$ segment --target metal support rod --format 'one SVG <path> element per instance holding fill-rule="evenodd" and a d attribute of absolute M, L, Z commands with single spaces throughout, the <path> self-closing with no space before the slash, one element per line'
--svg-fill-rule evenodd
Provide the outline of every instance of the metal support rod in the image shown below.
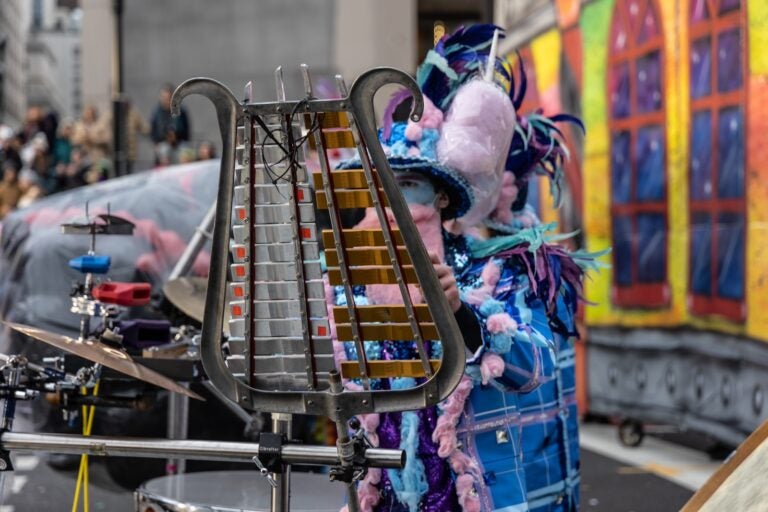
<path fill-rule="evenodd" d="M 339 417 L 335 423 L 337 434 L 337 449 L 341 467 L 352 465 L 354 456 L 354 441 L 350 438 L 347 424 L 348 418 L 343 418 Z M 348 512 L 359 512 L 359 502 L 357 492 L 356 482 L 352 482 L 347 483 L 348 507 Z M 335 370 L 330 372 L 330 390 L 332 394 L 337 395 L 341 394 L 344 390 L 340 374 Z"/>
<path fill-rule="evenodd" d="M 168 278 L 170 280 L 178 278 L 187 275 L 200 251 L 211 235 L 213 227 L 216 210 L 216 202 L 214 202 L 199 225 L 180 258 L 172 270 Z"/>
<path fill-rule="evenodd" d="M 290 489 L 291 471 L 290 464 L 283 464 L 281 474 L 273 473 L 271 475 L 277 485 L 271 488 L 271 508 L 272 512 L 280 512 L 290 510 Z M 292 415 L 288 414 L 272 413 L 272 431 L 276 434 L 283 434 L 288 441 L 291 437 L 292 423 Z"/>
<path fill-rule="evenodd" d="M 3 432 L 0 436 L 0 448 L 12 452 L 28 452 L 41 451 L 68 454 L 88 454 L 92 456 L 121 456 L 165 459 L 169 456 L 180 458 L 197 460 L 251 462 L 254 456 L 258 456 L 259 443 L 248 443 L 190 440 L 172 440 L 152 438 L 134 438 L 95 436 L 85 437 L 76 435 L 9 432 Z M 282 459 L 287 464 L 301 464 L 327 466 L 338 465 L 340 461 L 337 447 L 313 446 L 288 443 L 282 446 Z M 365 453 L 368 467 L 403 469 L 405 462 L 405 453 L 400 450 L 368 448 Z"/>
<path fill-rule="evenodd" d="M 188 433 L 189 405 L 189 397 L 175 393 L 169 393 L 167 419 L 167 435 L 169 439 L 173 439 L 182 440 L 187 439 Z M 166 464 L 166 474 L 171 475 L 185 473 L 186 467 L 186 463 L 184 459 L 172 458 L 168 458 Z"/>

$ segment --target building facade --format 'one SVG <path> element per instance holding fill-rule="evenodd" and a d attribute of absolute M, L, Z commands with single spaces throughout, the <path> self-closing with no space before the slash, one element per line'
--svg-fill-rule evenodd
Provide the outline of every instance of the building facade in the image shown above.
<path fill-rule="evenodd" d="M 541 107 L 547 112 L 566 110 L 582 114 L 588 135 L 573 148 L 581 160 L 567 171 L 575 213 L 584 231 L 584 248 L 596 251 L 612 247 L 612 266 L 587 281 L 587 298 L 598 305 L 586 309 L 587 342 L 582 363 L 586 411 L 648 422 L 662 422 L 701 431 L 731 445 L 740 441 L 768 416 L 764 398 L 768 388 L 768 319 L 764 313 L 767 294 L 766 231 L 766 136 L 763 100 L 768 92 L 767 44 L 768 6 L 760 0 L 595 0 L 588 2 L 557 0 L 545 7 L 551 23 L 526 39 L 514 41 L 514 45 L 531 64 Z M 569 221 L 544 205 L 544 217 Z"/>
<path fill-rule="evenodd" d="M 0 122 L 13 126 L 18 126 L 23 121 L 26 109 L 26 51 L 30 11 L 28 2 L 24 0 L 8 0 L 0 3 Z"/>

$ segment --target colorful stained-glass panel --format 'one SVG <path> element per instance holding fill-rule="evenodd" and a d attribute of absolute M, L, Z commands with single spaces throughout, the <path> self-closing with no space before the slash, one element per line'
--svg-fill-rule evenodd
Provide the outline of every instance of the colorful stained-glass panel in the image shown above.
<path fill-rule="evenodd" d="M 613 118 L 624 118 L 629 116 L 630 112 L 630 86 L 629 63 L 622 63 L 614 68 L 610 78 L 611 104 L 611 110 Z"/>
<path fill-rule="evenodd" d="M 744 216 L 740 213 L 720 213 L 718 220 L 717 232 L 718 236 L 718 246 L 717 265 L 718 279 L 717 286 L 719 295 L 724 298 L 736 300 L 742 300 L 744 296 L 744 267 L 745 235 Z"/>
<path fill-rule="evenodd" d="M 633 31 L 637 32 L 641 22 L 642 11 L 646 2 L 638 0 L 630 0 L 627 6 L 628 22 Z"/>
<path fill-rule="evenodd" d="M 630 216 L 613 216 L 612 234 L 614 261 L 614 273 L 617 284 L 623 286 L 628 286 L 632 284 L 632 221 Z"/>
<path fill-rule="evenodd" d="M 637 74 L 636 81 L 636 101 L 638 111 L 642 113 L 657 111 L 661 108 L 662 104 L 661 75 L 661 56 L 659 51 L 653 51 L 639 58 L 636 63 Z"/>
<path fill-rule="evenodd" d="M 718 172 L 718 197 L 731 199 L 744 197 L 744 169 L 745 165 L 743 113 L 739 107 L 729 107 L 720 110 L 718 125 L 718 143 L 719 157 L 717 166 Z"/>
<path fill-rule="evenodd" d="M 709 18 L 708 5 L 708 0 L 691 0 L 691 21 L 696 22 L 704 20 Z"/>
<path fill-rule="evenodd" d="M 729 12 L 733 10 L 739 9 L 741 4 L 740 0 L 720 0 L 720 5 L 719 12 L 722 14 Z"/>
<path fill-rule="evenodd" d="M 646 126 L 638 129 L 635 152 L 637 174 L 636 193 L 636 200 L 641 201 L 655 201 L 664 199 L 665 155 L 664 132 L 662 126 Z"/>
<path fill-rule="evenodd" d="M 712 67 L 711 56 L 711 41 L 710 37 L 706 37 L 693 42 L 691 46 L 691 69 L 690 84 L 691 98 L 696 99 L 704 97 L 711 93 L 711 71 Z"/>
<path fill-rule="evenodd" d="M 711 295 L 711 274 L 712 256 L 711 248 L 712 228 L 712 222 L 710 214 L 700 212 L 691 214 L 691 251 L 690 255 L 691 289 L 693 293 L 700 295 Z"/>
<path fill-rule="evenodd" d="M 666 275 L 666 229 L 665 214 L 640 214 L 636 216 L 637 228 L 637 278 L 640 283 L 661 283 L 665 281 Z"/>
<path fill-rule="evenodd" d="M 630 154 L 630 133 L 627 131 L 622 131 L 614 134 L 611 149 L 612 198 L 615 204 L 625 204 L 631 201 L 631 178 L 632 176 Z"/>
<path fill-rule="evenodd" d="M 718 90 L 721 92 L 727 92 L 739 89 L 742 85 L 742 56 L 741 33 L 739 27 L 719 34 L 717 46 L 718 56 Z"/>
<path fill-rule="evenodd" d="M 691 137 L 690 172 L 689 178 L 690 188 L 690 195 L 692 200 L 704 200 L 712 198 L 712 174 L 711 169 L 712 147 L 712 113 L 708 110 L 694 112 L 692 119 Z"/>
<path fill-rule="evenodd" d="M 611 28 L 611 47 L 614 52 L 618 52 L 623 50 L 626 48 L 629 36 L 625 26 L 618 11 L 615 13 L 616 19 Z"/>
<path fill-rule="evenodd" d="M 659 29 L 658 20 L 652 2 L 649 2 L 639 32 L 638 42 L 642 43 L 650 39 L 659 34 Z"/>

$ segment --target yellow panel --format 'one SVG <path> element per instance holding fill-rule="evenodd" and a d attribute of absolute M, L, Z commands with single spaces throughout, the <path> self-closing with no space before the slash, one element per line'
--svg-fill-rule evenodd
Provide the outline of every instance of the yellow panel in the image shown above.
<path fill-rule="evenodd" d="M 404 323 L 408 322 L 407 312 L 404 305 L 370 305 L 366 306 L 357 306 L 356 309 L 358 322 L 389 322 Z M 415 315 L 418 321 L 428 323 L 432 321 L 432 317 L 426 304 L 415 304 L 414 309 Z M 337 306 L 333 308 L 334 319 L 338 324 L 349 323 L 349 312 L 346 306 Z"/>
<path fill-rule="evenodd" d="M 768 3 L 764 0 L 748 0 L 747 4 L 748 24 L 748 38 L 749 74 L 754 75 L 768 75 Z"/>
<path fill-rule="evenodd" d="M 394 360 L 390 361 L 368 361 L 368 374 L 370 378 L 384 378 L 407 377 L 417 378 L 426 376 L 422 365 L 420 361 L 406 360 Z M 342 377 L 346 379 L 360 378 L 359 367 L 358 363 L 354 361 L 345 361 L 341 363 L 341 369 Z M 433 371 L 437 371 L 440 365 L 440 360 L 429 360 Z"/>
<path fill-rule="evenodd" d="M 337 190 L 334 192 L 335 204 L 334 206 L 339 209 L 366 208 L 373 206 L 373 201 L 368 190 L 353 190 Z M 321 190 L 316 192 L 317 206 L 319 208 L 328 209 L 328 204 L 325 192 Z M 384 207 L 389 205 L 384 196 Z"/>
<path fill-rule="evenodd" d="M 410 324 L 406 323 L 399 323 L 395 324 L 391 323 L 372 324 L 360 324 L 362 337 L 366 341 L 378 340 L 407 341 L 413 340 L 414 336 Z M 431 323 L 419 323 L 420 327 L 422 338 L 428 340 L 440 339 L 436 327 Z M 352 329 L 350 324 L 336 324 L 338 341 L 349 341 L 353 340 L 353 336 Z"/>
<path fill-rule="evenodd" d="M 386 247 L 381 230 L 363 229 L 346 229 L 342 231 L 343 243 L 342 245 L 347 248 L 378 247 Z M 322 234 L 324 247 L 335 247 L 335 242 L 332 230 L 323 230 Z M 403 243 L 399 230 L 393 228 L 392 234 L 396 244 L 402 247 Z"/>
<path fill-rule="evenodd" d="M 352 266 L 390 266 L 391 264 L 388 252 L 386 248 L 360 248 L 358 249 L 350 249 L 345 252 L 346 264 Z M 326 259 L 326 265 L 329 267 L 339 267 L 339 259 L 335 249 L 326 249 L 325 255 Z M 409 255 L 406 249 L 400 248 L 398 252 L 400 264 L 407 265 L 412 264 Z"/>
<path fill-rule="evenodd" d="M 536 72 L 536 81 L 539 91 L 544 91 L 549 89 L 558 85 L 560 59 L 554 56 L 561 56 L 561 44 L 560 31 L 557 29 L 551 29 L 538 37 L 531 42 L 530 46 Z"/>
<path fill-rule="evenodd" d="M 385 267 L 351 267 L 348 274 L 352 285 L 387 284 L 397 284 L 395 273 L 392 267 L 387 266 Z M 343 285 L 339 268 L 328 267 L 328 274 L 329 283 L 334 286 Z M 418 284 L 418 280 L 415 272 L 413 266 L 401 266 L 406 283 L 413 284 Z"/>

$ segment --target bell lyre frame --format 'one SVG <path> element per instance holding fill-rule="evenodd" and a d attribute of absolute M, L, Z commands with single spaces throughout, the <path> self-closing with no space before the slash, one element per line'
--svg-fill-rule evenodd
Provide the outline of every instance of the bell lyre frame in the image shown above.
<path fill-rule="evenodd" d="M 353 84 L 347 96 L 337 100 L 313 100 L 305 68 L 306 100 L 240 104 L 228 88 L 209 78 L 193 78 L 180 85 L 172 97 L 172 112 L 178 113 L 184 97 L 197 93 L 210 99 L 216 109 L 223 147 L 201 347 L 202 362 L 209 379 L 223 394 L 247 409 L 278 413 L 325 415 L 340 425 L 355 414 L 417 409 L 433 405 L 446 398 L 459 382 L 464 368 L 465 350 L 462 336 L 377 136 L 373 101 L 375 93 L 388 83 L 406 87 L 413 96 L 411 119 L 419 120 L 424 103 L 417 84 L 407 74 L 391 68 L 376 68 L 362 74 Z M 307 171 L 291 163 L 282 175 L 283 183 L 267 175 L 267 166 L 256 164 L 259 154 L 265 163 L 270 152 L 268 125 L 282 127 L 281 136 L 300 140 L 301 135 L 293 123 L 294 116 L 320 123 L 311 134 L 320 157 L 322 190 L 318 190 L 318 204 L 322 195 L 330 214 L 333 230 L 323 234 L 326 241 L 334 244 L 340 282 L 348 293 L 362 274 L 344 261 L 357 235 L 367 234 L 390 259 L 392 269 L 384 283 L 399 285 L 404 302 L 397 326 L 410 328 L 420 357 L 420 367 L 409 376 L 425 377 L 412 389 L 377 391 L 369 386 L 371 377 L 397 377 L 404 366 L 389 366 L 389 371 L 370 373 L 378 361 L 368 361 L 362 346 L 370 332 L 373 340 L 383 340 L 379 314 L 369 315 L 348 300 L 345 328 L 358 350 L 357 371 L 353 376 L 362 380 L 362 391 L 341 389 L 339 375 L 333 368 L 332 351 L 326 331 L 314 332 L 319 314 L 312 303 L 321 297 L 312 262 L 305 262 L 306 248 L 313 246 L 303 238 L 305 203 L 299 204 L 310 180 Z M 334 186 L 334 171 L 328 168 L 325 143 L 333 134 L 321 128 L 344 128 L 360 154 L 368 197 L 367 205 L 378 209 L 382 232 L 359 233 L 341 228 L 338 213 L 343 191 Z M 270 300 L 276 304 L 264 304 L 264 293 L 279 289 L 282 263 L 295 265 L 290 274 L 299 290 L 289 297 L 298 301 L 300 312 L 296 327 L 285 327 L 293 337 L 265 359 L 254 339 L 276 342 L 281 334 L 280 319 L 270 315 L 283 300 Z M 230 328 L 234 337 L 242 336 L 243 360 L 240 374 L 222 352 L 221 336 L 227 303 L 228 275 L 233 271 L 246 276 L 236 288 L 247 299 L 237 305 L 244 320 L 238 329 Z M 292 226 L 258 224 L 275 193 L 267 190 L 270 186 L 285 199 Z M 265 257 L 263 242 L 279 241 L 295 248 L 295 260 Z M 442 342 L 442 357 L 439 362 L 427 360 L 423 336 Z M 241 266 L 230 265 L 230 235 L 248 251 Z M 418 284 L 428 308 L 416 307 L 408 297 L 407 283 Z M 267 378 L 259 373 L 267 366 L 276 364 L 280 354 L 285 354 L 284 375 L 274 372 Z M 238 218 L 233 228 L 233 206 L 245 209 L 236 215 L 246 225 L 236 233 Z M 390 228 L 384 208 L 389 205 L 398 229 Z M 344 117 L 349 121 L 334 125 L 332 120 Z M 293 351 L 284 349 L 290 340 Z M 305 380 L 298 369 L 306 370 Z"/>

